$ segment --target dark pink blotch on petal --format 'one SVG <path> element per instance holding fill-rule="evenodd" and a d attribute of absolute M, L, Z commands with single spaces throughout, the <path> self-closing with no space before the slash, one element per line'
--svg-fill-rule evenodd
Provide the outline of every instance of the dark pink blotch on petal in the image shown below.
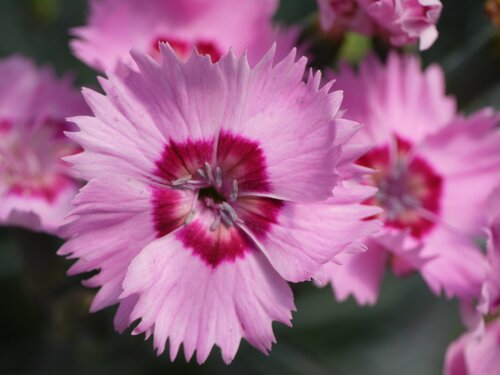
<path fill-rule="evenodd" d="M 169 37 L 157 37 L 152 44 L 152 49 L 150 54 L 153 58 L 158 59 L 160 55 L 159 43 L 168 43 L 180 59 L 185 59 L 188 57 L 190 50 L 190 46 L 188 42 L 181 40 Z"/>
<path fill-rule="evenodd" d="M 219 61 L 222 56 L 222 54 L 216 46 L 212 42 L 208 41 L 199 41 L 195 43 L 195 46 L 199 54 L 203 55 L 207 55 L 210 56 L 212 62 L 215 63 Z"/>
<path fill-rule="evenodd" d="M 158 59 L 160 55 L 159 43 L 168 43 L 181 60 L 187 60 L 194 46 L 200 55 L 206 55 L 210 56 L 212 62 L 215 63 L 219 61 L 222 56 L 222 54 L 220 50 L 213 42 L 204 40 L 199 40 L 193 43 L 183 40 L 170 37 L 159 37 L 154 40 L 150 54 L 153 58 Z"/>
<path fill-rule="evenodd" d="M 217 152 L 217 161 L 224 173 L 225 178 L 238 180 L 239 191 L 264 192 L 270 192 L 271 189 L 266 171 L 266 161 L 263 151 L 257 142 L 226 132 L 222 132 L 219 137 Z"/>
<path fill-rule="evenodd" d="M 190 249 L 198 256 L 209 265 L 214 268 L 224 261 L 234 262 L 236 259 L 244 256 L 245 252 L 253 250 L 253 246 L 245 234 L 240 230 L 235 227 L 228 227 L 221 225 L 215 230 L 211 230 L 201 222 L 196 220 L 178 231 L 176 235 L 177 239 L 181 241 L 186 248 Z"/>
<path fill-rule="evenodd" d="M 185 199 L 180 191 L 169 189 L 153 189 L 153 215 L 154 225 L 158 238 L 163 236 L 175 230 L 185 222 L 186 218 L 189 213 L 189 209 L 182 208 L 185 201 Z"/>
<path fill-rule="evenodd" d="M 213 152 L 213 141 L 204 140 L 202 141 L 189 141 L 183 143 L 179 143 L 172 141 L 166 145 L 161 158 L 156 164 L 158 169 L 155 174 L 169 182 L 189 175 L 196 176 L 197 170 L 203 167 L 205 162 L 211 163 Z"/>
<path fill-rule="evenodd" d="M 264 238 L 270 229 L 271 225 L 278 222 L 279 213 L 284 204 L 282 201 L 274 199 L 259 197 L 243 197 L 238 200 L 238 204 L 236 210 L 239 216 L 243 221 L 248 229 L 259 239 Z"/>
<path fill-rule="evenodd" d="M 8 120 L 4 119 L 0 119 L 0 133 L 6 133 L 12 129 L 12 122 Z"/>
<path fill-rule="evenodd" d="M 21 182 L 10 187 L 6 195 L 15 195 L 27 198 L 36 198 L 44 200 L 51 204 L 55 202 L 60 195 L 61 192 L 66 190 L 69 186 L 74 185 L 74 181 L 68 177 L 61 175 L 55 175 L 51 181 L 42 183 L 35 185 L 28 182 L 23 184 Z"/>

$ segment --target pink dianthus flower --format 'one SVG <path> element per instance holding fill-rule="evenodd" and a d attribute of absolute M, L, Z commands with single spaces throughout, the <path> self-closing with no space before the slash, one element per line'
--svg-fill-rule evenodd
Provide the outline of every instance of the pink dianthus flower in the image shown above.
<path fill-rule="evenodd" d="M 387 37 L 392 45 L 401 46 L 418 42 L 421 50 L 427 49 L 434 43 L 438 36 L 436 25 L 439 19 L 442 8 L 441 0 L 318 0 L 320 12 L 321 27 L 328 32 L 333 27 L 339 27 L 348 29 L 368 35 L 379 34 Z"/>
<path fill-rule="evenodd" d="M 76 56 L 89 65 L 101 71 L 114 70 L 118 62 L 133 63 L 129 53 L 132 48 L 158 58 L 159 54 L 158 42 L 169 43 L 180 59 L 187 59 L 194 47 L 201 54 L 209 55 L 214 63 L 231 48 L 238 57 L 248 50 L 248 58 L 251 64 L 259 60 L 275 41 L 277 41 L 277 58 L 283 58 L 293 47 L 299 31 L 295 28 L 286 29 L 272 26 L 272 17 L 279 4 L 278 0 L 129 0 L 90 0 L 90 15 L 87 25 L 74 29 L 73 33 L 77 38 L 70 43 Z"/>
<path fill-rule="evenodd" d="M 342 118 L 339 109 L 342 99 L 341 92 L 330 92 L 331 83 L 320 88 L 320 74 L 311 75 L 306 83 L 302 80 L 307 62 L 304 57 L 296 62 L 294 52 L 275 65 L 273 49 L 252 69 L 245 56 L 237 59 L 231 52 L 216 63 L 195 53 L 183 64 L 168 45 L 161 44 L 159 62 L 141 53 L 132 53 L 137 69 L 125 67 L 101 83 L 106 95 L 85 89 L 84 95 L 95 116 L 74 118 L 81 131 L 69 135 L 85 149 L 83 153 L 70 157 L 75 169 L 89 182 L 76 197 L 71 223 L 63 231 L 71 238 L 58 253 L 80 259 L 71 267 L 70 274 L 100 269 L 99 273 L 85 282 L 87 286 L 100 287 L 91 307 L 93 311 L 119 303 L 114 325 L 120 331 L 139 320 L 132 332 L 152 335 L 156 351 L 162 354 L 169 339 L 171 359 L 175 358 L 182 342 L 186 359 L 190 359 L 196 350 L 197 362 L 204 362 L 215 344 L 220 347 L 224 361 L 231 362 L 242 337 L 265 353 L 274 341 L 272 320 L 289 324 L 294 306 L 292 292 L 287 283 L 308 280 L 323 265 L 342 252 L 359 250 L 361 237 L 373 233 L 379 225 L 368 218 L 379 212 L 378 208 L 359 204 L 371 193 L 362 187 L 349 189 L 339 185 L 351 162 L 362 152 L 347 144 L 359 126 Z"/>
<path fill-rule="evenodd" d="M 79 92 L 72 89 L 70 79 L 66 78 L 59 80 L 49 68 L 36 68 L 31 61 L 23 57 L 13 56 L 0 61 L 0 224 L 5 225 L 17 225 L 39 231 L 54 233 L 70 209 L 70 202 L 78 190 L 77 183 L 71 176 L 68 166 L 60 158 L 77 152 L 79 148 L 64 136 L 63 131 L 69 129 L 64 117 L 71 115 L 82 114 L 86 112 L 85 104 Z"/>
<path fill-rule="evenodd" d="M 347 109 L 346 117 L 365 125 L 355 138 L 356 142 L 375 145 L 372 150 L 360 158 L 359 165 L 374 169 L 374 173 L 365 179 L 365 183 L 377 187 L 380 191 L 369 201 L 383 208 L 384 229 L 367 242 L 368 252 L 356 255 L 343 254 L 339 259 L 344 265 L 328 264 L 316 277 L 320 284 L 331 282 L 338 299 L 342 300 L 352 294 L 360 304 L 375 303 L 382 278 L 388 263 L 397 275 L 404 275 L 418 270 L 434 293 L 438 294 L 443 290 L 448 297 L 456 296 L 470 302 L 479 297 L 486 270 L 485 259 L 474 240 L 481 236 L 486 225 L 484 217 L 488 197 L 500 180 L 500 131 L 494 127 L 498 122 L 498 116 L 492 109 L 484 109 L 465 118 L 457 114 L 454 100 L 445 96 L 443 72 L 435 64 L 422 72 L 417 58 L 391 54 L 385 66 L 374 58 L 370 58 L 362 64 L 358 74 L 348 67 L 343 67 L 337 75 L 337 86 L 345 90 L 344 104 Z"/>

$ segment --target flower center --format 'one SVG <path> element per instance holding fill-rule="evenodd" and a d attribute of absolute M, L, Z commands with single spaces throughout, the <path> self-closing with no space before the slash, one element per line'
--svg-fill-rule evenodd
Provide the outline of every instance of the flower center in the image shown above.
<path fill-rule="evenodd" d="M 171 47 L 177 55 L 181 60 L 187 60 L 191 52 L 193 46 L 196 48 L 199 54 L 204 55 L 209 55 L 213 63 L 219 61 L 222 55 L 220 51 L 213 42 L 205 40 L 197 40 L 193 42 L 188 41 L 175 38 L 167 37 L 159 37 L 154 39 L 151 50 L 149 54 L 156 59 L 158 59 L 160 54 L 159 47 L 159 42 L 169 43 Z"/>
<path fill-rule="evenodd" d="M 177 179 L 171 181 L 171 186 L 176 189 L 184 189 L 196 191 L 198 204 L 193 207 L 192 214 L 196 213 L 196 209 L 211 211 L 214 220 L 210 228 L 211 232 L 217 230 L 222 223 L 229 227 L 235 225 L 239 219 L 237 214 L 230 202 L 235 202 L 238 197 L 238 179 L 230 179 L 230 191 L 228 191 L 227 179 L 223 178 L 222 168 L 218 166 L 214 168 L 206 161 L 201 168 L 197 168 L 195 177 L 189 174 Z"/>
<path fill-rule="evenodd" d="M 368 178 L 368 183 L 377 187 L 379 191 L 370 202 L 384 208 L 383 217 L 387 226 L 404 229 L 408 228 L 414 237 L 419 238 L 431 230 L 434 225 L 433 217 L 439 212 L 442 186 L 442 179 L 425 160 L 417 155 L 412 154 L 412 145 L 408 142 L 397 137 L 393 146 L 385 146 L 374 149 L 361 158 L 359 164 L 375 169 L 375 173 Z"/>
<path fill-rule="evenodd" d="M 157 164 L 156 176 L 165 187 L 153 187 L 153 220 L 159 238 L 179 228 L 175 236 L 209 265 L 215 267 L 223 261 L 233 261 L 255 247 L 249 232 L 256 238 L 264 238 L 268 232 L 271 224 L 276 222 L 282 205 L 280 201 L 262 196 L 271 191 L 267 176 L 264 154 L 257 143 L 242 137 L 222 132 L 216 140 L 188 141 L 181 143 L 170 141 Z"/>

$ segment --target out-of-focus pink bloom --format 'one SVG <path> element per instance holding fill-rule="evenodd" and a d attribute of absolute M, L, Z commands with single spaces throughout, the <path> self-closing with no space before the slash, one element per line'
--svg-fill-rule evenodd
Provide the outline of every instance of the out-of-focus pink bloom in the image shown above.
<path fill-rule="evenodd" d="M 373 35 L 376 29 L 374 22 L 360 5 L 358 0 L 317 0 L 320 11 L 320 20 L 321 26 L 325 31 L 329 31 L 333 28 L 342 30 L 347 29 L 368 35 Z"/>
<path fill-rule="evenodd" d="M 463 335 L 449 346 L 446 355 L 444 373 L 446 375 L 493 375 L 500 374 L 500 320 L 497 320 L 487 325 L 485 331 L 484 335 L 479 336 L 470 332 Z"/>
<path fill-rule="evenodd" d="M 18 225 L 35 230 L 54 232 L 70 210 L 70 202 L 77 190 L 76 182 L 69 176 L 69 168 L 61 161 L 61 157 L 77 152 L 77 147 L 62 134 L 68 125 L 65 121 L 66 116 L 85 113 L 86 109 L 85 104 L 79 92 L 72 89 L 70 79 L 66 78 L 58 80 L 50 69 L 46 68 L 37 69 L 32 62 L 22 57 L 13 56 L 0 61 L 0 224 L 5 225 Z"/>
<path fill-rule="evenodd" d="M 471 330 L 450 345 L 446 354 L 445 369 L 445 375 L 487 375 L 500 373 L 500 318 L 486 324 L 481 320 L 479 325 L 477 318 L 493 317 L 500 312 L 500 188 L 497 188 L 491 195 L 488 201 L 487 208 L 488 232 L 488 247 L 487 251 L 488 267 L 487 277 L 482 289 L 482 299 L 475 313 L 469 314 L 469 323 Z"/>
<path fill-rule="evenodd" d="M 398 46 L 419 42 L 420 49 L 424 50 L 430 47 L 438 37 L 436 26 L 439 19 L 442 7 L 440 0 L 318 0 L 322 27 L 327 31 L 334 27 L 346 28 L 358 32 L 369 35 L 378 33 L 388 37 L 391 44 Z"/>
<path fill-rule="evenodd" d="M 487 254 L 488 268 L 487 275 L 482 292 L 482 300 L 477 309 L 481 315 L 496 314 L 500 312 L 500 186 L 491 195 L 488 201 L 487 208 L 488 233 Z"/>
<path fill-rule="evenodd" d="M 276 65 L 273 49 L 252 69 L 245 57 L 236 58 L 231 52 L 214 65 L 209 58 L 194 54 L 183 64 L 167 44 L 161 44 L 159 62 L 141 53 L 133 53 L 136 67 L 101 81 L 106 96 L 86 89 L 84 95 L 95 116 L 74 118 L 81 131 L 71 135 L 84 149 L 83 153 L 71 157 L 74 167 L 90 183 L 76 196 L 72 222 L 63 231 L 70 237 L 59 253 L 79 259 L 70 270 L 70 274 L 99 269 L 100 273 L 86 281 L 86 285 L 100 288 L 91 306 L 94 311 L 119 302 L 115 325 L 119 332 L 140 318 L 134 332 L 154 336 L 153 343 L 158 353 L 163 353 L 168 338 L 171 358 L 175 358 L 182 342 L 186 359 L 190 359 L 196 349 L 198 362 L 204 362 L 214 345 L 220 346 L 224 362 L 232 361 L 242 337 L 266 353 L 274 342 L 272 320 L 289 324 L 294 306 L 292 293 L 286 281 L 297 282 L 309 279 L 323 265 L 342 252 L 360 250 L 360 238 L 374 232 L 379 225 L 369 218 L 381 211 L 377 208 L 359 204 L 371 193 L 361 187 L 350 189 L 342 185 L 332 190 L 341 180 L 340 173 L 355 172 L 349 165 L 361 152 L 347 143 L 358 128 L 357 124 L 342 119 L 339 110 L 343 94 L 330 91 L 331 83 L 320 89 L 320 74 L 311 75 L 305 84 L 303 78 L 307 60 L 303 58 L 296 62 L 294 52 Z"/>
<path fill-rule="evenodd" d="M 78 39 L 72 41 L 71 46 L 76 56 L 89 65 L 101 71 L 114 70 L 119 62 L 132 63 L 129 51 L 133 49 L 159 58 L 158 42 L 168 42 L 180 58 L 186 60 L 194 48 L 201 54 L 209 55 L 214 63 L 231 48 L 238 57 L 248 50 L 248 58 L 251 64 L 257 62 L 276 40 L 278 49 L 276 59 L 283 58 L 293 47 L 299 30 L 295 28 L 286 29 L 274 27 L 271 22 L 278 5 L 278 0 L 130 0 L 90 0 L 91 7 L 88 25 L 74 29 L 73 33 Z"/>
<path fill-rule="evenodd" d="M 422 73 L 418 58 L 390 54 L 386 67 L 374 58 L 370 58 L 361 65 L 359 74 L 345 66 L 336 77 L 338 86 L 344 90 L 344 104 L 347 109 L 346 117 L 365 125 L 352 141 L 373 144 L 374 148 L 360 159 L 359 164 L 377 171 L 366 179 L 366 183 L 378 187 L 379 191 L 370 201 L 384 208 L 385 229 L 371 238 L 368 251 L 364 254 L 342 256 L 343 266 L 330 264 L 318 274 L 318 283 L 331 281 L 338 298 L 343 299 L 352 293 L 359 303 L 374 303 L 377 299 L 380 282 L 388 263 L 399 276 L 418 269 L 436 295 L 443 290 L 448 297 L 457 296 L 468 301 L 478 297 L 485 276 L 486 262 L 474 241 L 476 236 L 480 236 L 485 225 L 484 214 L 488 197 L 500 180 L 500 132 L 494 128 L 498 121 L 498 115 L 488 108 L 466 118 L 456 115 L 455 101 L 445 96 L 443 74 L 439 67 L 431 66 Z"/>

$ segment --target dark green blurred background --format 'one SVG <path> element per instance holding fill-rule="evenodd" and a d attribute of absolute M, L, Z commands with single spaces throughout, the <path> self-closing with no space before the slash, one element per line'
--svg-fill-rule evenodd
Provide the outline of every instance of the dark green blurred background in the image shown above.
<path fill-rule="evenodd" d="M 462 332 L 456 301 L 434 298 L 417 275 L 404 279 L 386 278 L 378 305 L 371 308 L 358 308 L 352 300 L 342 304 L 335 303 L 329 288 L 321 290 L 306 284 L 294 286 L 298 311 L 294 315 L 294 329 L 274 325 L 278 343 L 267 358 L 243 341 L 235 361 L 229 366 L 224 365 L 216 348 L 205 365 L 186 364 L 182 356 L 172 365 L 166 356 L 155 357 L 150 341 L 144 342 L 142 336 L 118 335 L 112 329 L 113 308 L 92 315 L 87 312 L 93 292 L 80 286 L 78 278 L 69 278 L 64 275 L 71 262 L 56 257 L 59 239 L 18 229 L 4 228 L 0 230 L 0 293 L 2 300 L 0 311 L 0 374 L 20 373 L 61 374 L 155 373 L 170 374 L 342 374 L 405 375 L 440 374 L 447 344 Z M 439 26 L 440 36 L 436 44 L 422 55 L 425 63 L 439 62 L 446 71 L 449 93 L 457 96 L 461 109 L 467 112 L 488 105 L 500 108 L 500 38 L 483 11 L 483 0 L 443 0 L 444 10 Z M 95 86 L 95 74 L 69 53 L 67 29 L 83 23 L 86 12 L 86 2 L 82 0 L 0 0 L 0 57 L 17 52 L 34 59 L 39 63 L 54 65 L 58 72 L 72 71 L 79 85 Z M 313 0 L 283 0 L 276 19 L 288 23 L 299 23 L 313 31 L 315 4 Z M 337 51 L 342 57 L 353 60 L 365 52 L 365 42 L 356 39 L 348 41 Z M 314 48 L 323 47 L 320 40 Z"/>

